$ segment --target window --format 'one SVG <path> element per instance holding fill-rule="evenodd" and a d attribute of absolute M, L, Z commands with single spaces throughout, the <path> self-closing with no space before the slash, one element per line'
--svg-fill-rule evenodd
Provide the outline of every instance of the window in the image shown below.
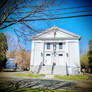
<path fill-rule="evenodd" d="M 63 56 L 63 54 L 59 54 L 59 56 Z"/>
<path fill-rule="evenodd" d="M 50 49 L 50 43 L 47 43 L 47 49 Z"/>
<path fill-rule="evenodd" d="M 62 49 L 62 43 L 59 43 L 59 49 Z"/>
<path fill-rule="evenodd" d="M 46 56 L 50 56 L 50 54 L 46 54 Z"/>

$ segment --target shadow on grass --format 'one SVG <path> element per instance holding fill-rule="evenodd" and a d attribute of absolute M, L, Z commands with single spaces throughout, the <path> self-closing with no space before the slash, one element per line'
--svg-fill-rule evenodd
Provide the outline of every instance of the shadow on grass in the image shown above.
<path fill-rule="evenodd" d="M 84 82 L 80 82 L 68 81 L 52 80 L 37 79 L 22 79 L 18 80 L 14 79 L 10 78 L 12 79 L 4 79 L 0 81 L 0 92 L 92 92 L 92 88 L 91 87 L 92 83 L 90 81 L 89 83 L 87 82 L 88 83 Z"/>
<path fill-rule="evenodd" d="M 28 88 L 20 87 L 16 89 L 16 87 L 11 87 L 7 86 L 3 85 L 5 86 L 0 86 L 0 92 L 92 92 L 92 90 L 88 89 L 89 90 L 56 90 L 54 89 L 55 90 L 51 89 L 44 89 L 32 88 Z"/>
<path fill-rule="evenodd" d="M 20 89 L 20 87 L 16 89 L 16 87 L 11 87 L 7 86 L 3 85 L 5 86 L 0 86 L 0 92 L 65 92 L 67 91 L 56 90 L 44 89 L 32 88 L 25 88 L 21 87 Z M 66 92 L 70 92 L 72 91 L 68 91 Z"/>

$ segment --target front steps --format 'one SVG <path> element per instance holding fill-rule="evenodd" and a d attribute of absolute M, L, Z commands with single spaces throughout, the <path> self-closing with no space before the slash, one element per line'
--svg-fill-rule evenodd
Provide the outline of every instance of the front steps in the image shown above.
<path fill-rule="evenodd" d="M 67 66 L 69 67 L 63 66 L 59 66 L 55 65 L 52 69 L 52 65 L 40 66 L 35 66 L 37 65 L 33 66 L 31 65 L 30 71 L 33 71 L 31 72 L 40 74 L 51 75 L 69 75 L 70 74 L 75 75 L 79 75 L 80 73 L 80 68 L 78 67 L 71 67 Z"/>
<path fill-rule="evenodd" d="M 54 67 L 52 70 L 52 66 L 42 66 L 39 72 L 39 74 L 47 74 L 60 75 L 66 75 L 66 67 L 62 66 L 54 66 Z"/>
<path fill-rule="evenodd" d="M 39 74 L 51 74 L 52 66 L 42 66 L 42 67 L 39 72 Z"/>
<path fill-rule="evenodd" d="M 45 78 L 48 79 L 53 79 L 54 77 L 54 75 L 45 75 Z"/>

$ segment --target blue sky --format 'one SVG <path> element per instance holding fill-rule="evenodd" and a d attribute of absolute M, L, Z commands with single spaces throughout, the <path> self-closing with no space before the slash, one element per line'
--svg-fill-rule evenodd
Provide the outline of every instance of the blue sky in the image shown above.
<path fill-rule="evenodd" d="M 89 16 L 85 17 L 80 17 L 72 18 L 60 19 L 41 21 L 27 22 L 27 24 L 31 25 L 34 29 L 38 30 L 43 31 L 53 26 L 53 25 L 57 25 L 56 26 L 66 30 L 74 33 L 81 36 L 82 37 L 80 41 L 80 50 L 81 55 L 87 51 L 88 49 L 88 42 L 91 38 L 92 40 L 92 16 Z M 55 7 L 49 7 L 52 9 L 57 9 L 74 7 L 85 6 L 90 5 L 92 6 L 92 1 L 90 0 L 58 0 L 56 1 L 56 5 L 57 6 L 53 5 Z M 77 12 L 83 10 L 83 11 L 87 10 L 91 10 L 92 8 L 92 7 L 84 7 L 86 8 L 81 8 L 65 10 L 58 11 L 62 14 L 63 13 L 73 12 Z M 90 12 L 84 12 L 73 14 L 59 15 L 59 17 L 64 16 L 71 16 L 75 15 L 88 14 L 92 14 L 92 11 L 88 11 Z M 28 42 L 26 46 L 24 47 L 28 50 L 31 50 L 31 42 Z M 13 30 L 12 30 L 9 28 L 2 30 L 5 32 L 7 30 L 9 30 L 15 37 L 17 39 L 15 34 L 14 34 Z M 22 27 L 18 24 L 15 24 L 17 25 L 12 26 L 16 28 L 16 26 L 18 30 L 22 30 L 20 28 Z"/>

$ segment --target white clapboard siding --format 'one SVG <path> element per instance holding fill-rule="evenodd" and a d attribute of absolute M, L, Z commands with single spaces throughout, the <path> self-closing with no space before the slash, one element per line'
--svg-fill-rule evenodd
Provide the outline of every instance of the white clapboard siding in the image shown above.
<path fill-rule="evenodd" d="M 41 61 L 42 63 L 43 57 L 42 58 L 41 53 L 43 53 L 43 43 L 37 42 L 35 42 L 34 51 L 34 56 L 32 56 L 36 58 L 33 59 L 33 64 L 36 65 L 40 65 Z"/>

